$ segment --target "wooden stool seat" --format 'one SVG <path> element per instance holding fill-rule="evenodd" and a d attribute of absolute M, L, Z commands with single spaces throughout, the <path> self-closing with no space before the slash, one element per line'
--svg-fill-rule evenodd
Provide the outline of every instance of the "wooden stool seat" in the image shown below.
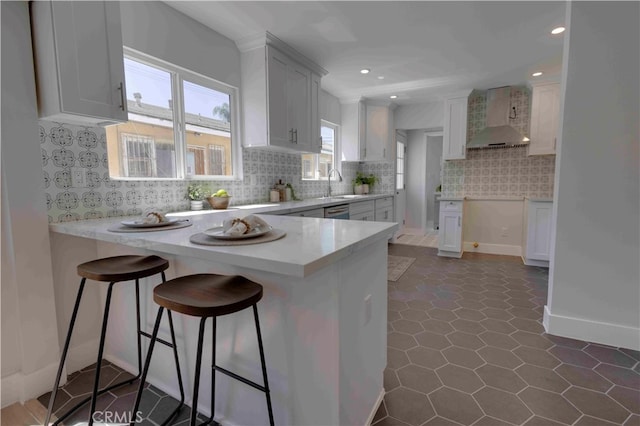
<path fill-rule="evenodd" d="M 211 317 L 220 316 L 240 311 L 254 305 L 262 298 L 263 289 L 261 285 L 241 276 L 224 276 L 213 274 L 194 274 L 173 279 L 155 287 L 153 293 L 154 302 L 170 310 L 197 317 Z"/>
<path fill-rule="evenodd" d="M 104 282 L 118 282 L 134 280 L 157 274 L 169 268 L 169 263 L 166 259 L 153 255 L 149 256 L 131 255 L 123 255 L 98 259 L 78 265 L 77 270 L 78 274 L 83 277 L 92 280 Z"/>

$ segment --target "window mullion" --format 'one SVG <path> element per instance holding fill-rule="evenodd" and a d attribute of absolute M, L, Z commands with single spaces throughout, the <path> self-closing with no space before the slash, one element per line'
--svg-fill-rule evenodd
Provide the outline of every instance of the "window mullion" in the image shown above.
<path fill-rule="evenodd" d="M 174 135 L 176 148 L 175 147 L 176 157 L 176 174 L 178 178 L 183 179 L 186 177 L 186 158 L 187 154 L 186 137 L 186 131 L 182 82 L 182 77 L 178 72 L 172 74 L 172 86 L 174 102 L 173 103 L 173 117 L 175 125 Z"/>

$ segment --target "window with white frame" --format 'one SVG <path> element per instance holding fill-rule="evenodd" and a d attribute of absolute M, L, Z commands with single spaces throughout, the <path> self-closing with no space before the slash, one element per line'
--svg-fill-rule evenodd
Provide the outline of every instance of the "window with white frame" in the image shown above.
<path fill-rule="evenodd" d="M 405 181 L 404 177 L 405 173 L 405 144 L 397 140 L 397 146 L 396 153 L 397 158 L 396 175 L 396 189 L 404 189 Z"/>
<path fill-rule="evenodd" d="M 335 154 L 338 149 L 338 126 L 323 120 L 321 123 L 322 148 L 320 154 L 303 154 L 301 162 L 302 176 L 302 180 L 326 180 L 330 170 L 337 167 L 338 158 Z"/>
<path fill-rule="evenodd" d="M 237 89 L 223 84 L 212 79 L 133 51 L 126 48 L 124 57 L 128 122 L 107 127 L 107 145 L 110 177 L 126 179 L 156 179 L 211 178 L 219 180 L 241 178 L 241 150 L 237 136 Z"/>

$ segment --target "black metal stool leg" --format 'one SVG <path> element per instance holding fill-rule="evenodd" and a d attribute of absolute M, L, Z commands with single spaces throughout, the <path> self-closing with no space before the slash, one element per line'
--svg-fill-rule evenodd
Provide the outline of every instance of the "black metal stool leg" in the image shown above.
<path fill-rule="evenodd" d="M 215 414 L 215 400 L 216 366 L 216 345 L 217 323 L 217 319 L 214 315 L 212 318 L 212 362 L 211 375 L 212 373 L 211 382 L 211 415 L 208 420 L 199 426 L 209 425 L 213 421 Z"/>
<path fill-rule="evenodd" d="M 133 426 L 137 417 L 137 413 L 140 403 L 150 363 L 160 324 L 164 308 L 159 306 L 158 312 L 154 326 L 148 351 L 146 359 L 140 379 L 139 387 L 137 393 L 135 402 L 131 414 L 131 426 Z"/>
<path fill-rule="evenodd" d="M 260 355 L 262 367 L 263 378 L 268 410 L 269 418 L 270 425 L 273 426 L 274 424 L 273 414 L 267 375 L 266 365 L 262 340 L 259 321 L 258 313 L 256 304 L 254 304 L 253 307 L 254 316 L 259 348 Z"/>
<path fill-rule="evenodd" d="M 204 331 L 205 327 L 206 317 L 202 317 L 200 322 L 198 339 L 197 354 L 195 369 L 194 386 L 190 424 L 192 426 L 196 426 L 198 400 L 199 386 L 201 367 L 203 343 Z"/>
<path fill-rule="evenodd" d="M 180 399 L 179 404 L 169 417 L 163 422 L 161 426 L 168 425 L 179 412 L 183 406 L 185 397 L 184 393 L 184 389 L 178 356 L 177 345 L 171 311 L 167 310 L 169 324 L 171 336 L 171 341 L 172 345 L 178 380 L 180 395 Z"/>
<path fill-rule="evenodd" d="M 137 338 L 138 364 L 138 372 L 137 377 L 141 377 L 140 376 L 142 369 L 142 355 L 141 332 L 140 295 L 139 284 L 139 280 L 137 278 L 135 281 L 136 307 L 136 316 Z"/>
<path fill-rule="evenodd" d="M 108 322 L 109 312 L 113 286 L 116 282 L 110 282 L 108 289 L 103 318 L 102 328 L 97 359 L 95 376 L 91 401 L 88 424 L 89 426 L 93 426 L 93 414 L 95 410 L 97 402 L 99 384 L 104 346 Z"/>
<path fill-rule="evenodd" d="M 53 413 L 53 408 L 58 389 L 66 358 L 70 343 L 71 338 L 84 288 L 86 282 L 86 278 L 82 278 L 78 291 L 66 338 L 61 358 L 59 365 L 55 382 L 50 398 L 44 425 L 48 426 L 50 421 L 51 416 Z"/>

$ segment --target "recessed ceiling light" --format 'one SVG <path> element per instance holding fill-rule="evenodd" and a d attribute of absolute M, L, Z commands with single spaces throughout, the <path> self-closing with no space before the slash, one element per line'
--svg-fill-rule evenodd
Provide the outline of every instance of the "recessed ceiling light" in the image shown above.
<path fill-rule="evenodd" d="M 534 77 L 537 77 L 542 75 L 544 73 L 540 72 L 535 72 L 531 75 Z"/>
<path fill-rule="evenodd" d="M 555 35 L 563 33 L 566 29 L 565 27 L 559 26 L 561 27 L 554 28 L 551 32 L 551 34 Z"/>
<path fill-rule="evenodd" d="M 383 76 L 378 76 L 377 79 L 382 80 L 386 77 Z"/>
<path fill-rule="evenodd" d="M 395 95 L 391 95 L 390 97 L 391 99 L 395 99 L 399 96 Z"/>
<path fill-rule="evenodd" d="M 361 69 L 360 72 L 362 74 L 368 74 L 370 71 L 370 69 Z"/>

